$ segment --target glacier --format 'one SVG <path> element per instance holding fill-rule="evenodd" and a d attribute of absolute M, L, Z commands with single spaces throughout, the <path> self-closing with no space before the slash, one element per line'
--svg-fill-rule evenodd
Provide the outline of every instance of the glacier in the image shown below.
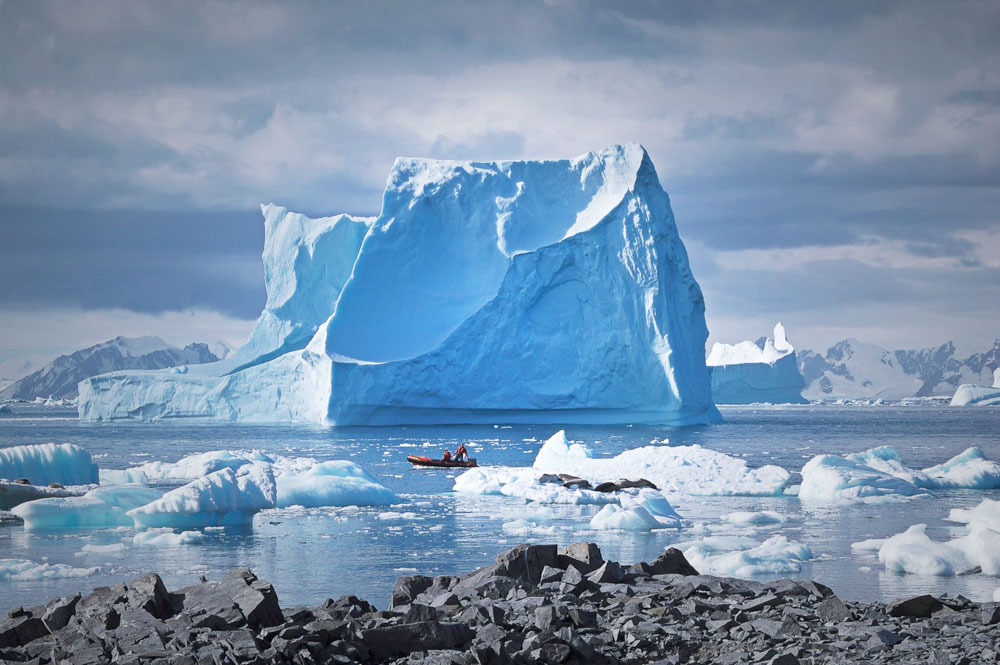
<path fill-rule="evenodd" d="M 783 325 L 779 321 L 774 328 L 773 339 L 766 338 L 756 342 L 744 341 L 734 345 L 715 342 L 706 360 L 711 372 L 712 399 L 718 404 L 783 403 L 807 403 L 801 393 L 805 383 L 799 371 L 794 347 L 788 342 Z"/>
<path fill-rule="evenodd" d="M 992 387 L 973 384 L 963 384 L 958 387 L 951 401 L 951 406 L 1000 406 L 1000 366 L 994 372 L 994 378 Z"/>
<path fill-rule="evenodd" d="M 704 354 L 707 333 L 702 292 L 692 274 L 667 196 L 646 151 L 636 144 L 614 146 L 570 160 L 474 162 L 398 158 L 389 175 L 378 217 L 343 215 L 312 219 L 274 205 L 263 205 L 266 305 L 246 345 L 221 362 L 190 366 L 187 372 L 119 371 L 81 381 L 78 411 L 82 420 L 195 418 L 252 422 L 311 422 L 334 425 L 485 423 L 626 423 L 693 424 L 718 420 Z"/>

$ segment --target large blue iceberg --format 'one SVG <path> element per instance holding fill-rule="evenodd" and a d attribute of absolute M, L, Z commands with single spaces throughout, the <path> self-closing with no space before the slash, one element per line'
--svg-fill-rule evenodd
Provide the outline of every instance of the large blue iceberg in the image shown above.
<path fill-rule="evenodd" d="M 266 306 L 248 342 L 229 360 L 179 370 L 114 372 L 80 383 L 79 413 L 83 420 L 194 418 L 254 422 L 305 421 L 337 425 L 479 423 L 701 423 L 717 419 L 704 352 L 707 336 L 703 299 L 676 228 L 668 197 L 644 148 L 632 143 L 562 161 L 466 162 L 398 158 L 389 176 L 378 218 L 342 215 L 314 220 L 273 205 L 264 205 Z"/>

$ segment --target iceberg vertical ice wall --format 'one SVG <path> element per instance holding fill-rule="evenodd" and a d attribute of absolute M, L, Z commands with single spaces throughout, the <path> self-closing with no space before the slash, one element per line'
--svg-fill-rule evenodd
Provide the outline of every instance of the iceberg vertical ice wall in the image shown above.
<path fill-rule="evenodd" d="M 734 345 L 715 343 L 706 361 L 710 369 L 713 399 L 719 404 L 780 403 L 807 403 L 800 393 L 806 384 L 798 369 L 794 347 L 788 342 L 783 325 L 779 322 L 774 329 L 774 339 L 765 338 L 757 342 L 744 341 Z"/>
<path fill-rule="evenodd" d="M 547 422 L 570 423 L 695 423 L 717 419 L 703 349 L 707 338 L 703 299 L 675 225 L 668 197 L 644 148 L 634 145 L 616 146 L 572 160 L 539 162 L 468 162 L 398 159 L 390 173 L 378 218 L 335 217 L 312 220 L 274 206 L 264 206 L 267 305 L 248 343 L 227 361 L 190 368 L 190 373 L 116 372 L 81 383 L 80 414 L 84 420 L 185 417 L 264 422 L 300 420 L 336 424 Z"/>

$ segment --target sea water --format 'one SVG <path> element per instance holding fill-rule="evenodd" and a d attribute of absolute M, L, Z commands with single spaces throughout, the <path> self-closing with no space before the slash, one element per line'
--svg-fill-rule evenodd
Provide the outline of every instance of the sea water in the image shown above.
<path fill-rule="evenodd" d="M 851 542 L 894 535 L 915 523 L 927 523 L 930 537 L 944 541 L 963 532 L 963 526 L 942 520 L 951 508 L 977 505 L 984 498 L 1000 499 L 1000 491 L 958 490 L 936 492 L 933 498 L 878 505 L 808 505 L 793 497 L 692 497 L 673 500 L 686 528 L 642 533 L 601 532 L 585 529 L 598 506 L 549 506 L 552 519 L 527 532 L 509 532 L 504 525 L 539 509 L 509 497 L 455 495 L 451 490 L 456 470 L 413 469 L 404 459 L 409 454 L 437 456 L 463 442 L 481 465 L 529 466 L 542 443 L 560 428 L 552 426 L 334 428 L 305 425 L 266 426 L 177 423 L 79 423 L 72 411 L 14 405 L 15 415 L 0 417 L 0 446 L 69 441 L 85 447 L 102 468 L 123 468 L 155 460 L 174 461 L 190 453 L 223 449 L 255 449 L 274 454 L 355 461 L 407 502 L 393 507 L 268 510 L 258 514 L 250 528 L 208 530 L 200 543 L 165 547 L 134 546 L 132 529 L 25 532 L 21 523 L 0 512 L 0 560 L 21 559 L 97 571 L 82 577 L 0 578 L 0 610 L 39 604 L 53 597 L 131 579 L 146 571 L 159 572 L 170 589 L 221 576 L 230 567 L 247 566 L 275 585 L 283 606 L 309 604 L 351 593 L 386 608 L 396 577 L 409 574 L 458 574 L 492 562 L 497 553 L 522 542 L 597 542 L 606 557 L 625 563 L 653 559 L 671 544 L 701 537 L 694 524 L 725 529 L 722 517 L 734 511 L 776 511 L 787 518 L 786 523 L 750 534 L 760 540 L 779 533 L 809 546 L 816 558 L 791 577 L 815 579 L 831 586 L 842 598 L 868 601 L 887 600 L 922 593 L 962 594 L 974 600 L 989 601 L 1000 579 L 980 574 L 952 577 L 895 574 L 885 571 L 872 553 L 851 552 Z M 723 423 L 697 427 L 565 426 L 569 439 L 590 445 L 596 456 L 609 456 L 637 446 L 695 444 L 745 458 L 751 466 L 777 464 L 796 474 L 809 458 L 822 453 L 845 454 L 883 445 L 895 446 L 907 467 L 921 468 L 941 462 L 973 445 L 982 448 L 988 458 L 1000 461 L 1000 408 L 949 408 L 931 405 L 889 406 L 808 405 L 723 407 Z"/>

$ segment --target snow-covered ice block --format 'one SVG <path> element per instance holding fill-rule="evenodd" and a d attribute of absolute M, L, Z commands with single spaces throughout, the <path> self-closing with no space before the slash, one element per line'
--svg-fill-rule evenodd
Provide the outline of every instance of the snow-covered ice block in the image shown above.
<path fill-rule="evenodd" d="M 37 580 L 88 576 L 98 572 L 99 567 L 77 568 L 64 564 L 51 564 L 46 562 L 40 563 L 22 559 L 0 559 L 0 581 L 14 581 Z"/>
<path fill-rule="evenodd" d="M 98 466 L 93 463 L 89 452 L 74 444 L 44 443 L 46 444 L 16 446 L 0 449 L 0 478 L 11 480 L 26 478 L 34 485 L 47 485 L 51 483 L 59 483 L 65 485 L 75 485 L 98 484 Z"/>
<path fill-rule="evenodd" d="M 338 460 L 316 464 L 301 473 L 288 473 L 280 475 L 277 479 L 277 507 L 287 507 L 296 505 L 306 507 L 335 506 L 379 506 L 400 503 L 400 499 L 389 489 L 377 481 L 354 462 Z"/>
<path fill-rule="evenodd" d="M 811 459 L 802 469 L 802 481 L 799 492 L 799 499 L 805 501 L 854 502 L 863 502 L 867 503 L 930 495 L 927 491 L 903 479 L 875 469 L 855 461 L 834 455 L 819 455 Z"/>
<path fill-rule="evenodd" d="M 241 466 L 238 472 L 228 468 L 217 471 L 164 494 L 160 499 L 128 511 L 137 529 L 160 527 L 188 529 L 210 526 L 233 526 L 251 523 L 254 515 L 261 510 L 276 507 L 276 491 L 274 477 L 269 464 L 258 462 Z"/>
<path fill-rule="evenodd" d="M 989 528 L 1000 532 L 1000 500 L 984 499 L 977 506 L 965 509 L 961 508 L 951 510 L 946 520 L 967 524 L 971 529 L 980 528 Z"/>
<path fill-rule="evenodd" d="M 717 420 L 704 351 L 707 334 L 702 293 L 692 274 L 667 195 L 644 148 L 620 144 L 570 160 L 471 162 L 400 158 L 391 169 L 377 219 L 341 215 L 313 220 L 273 205 L 261 206 L 266 230 L 263 256 L 267 302 L 248 343 L 231 358 L 210 365 L 189 365 L 187 373 L 122 371 L 91 378 L 80 384 L 79 414 L 85 420 L 200 418 L 228 421 L 305 421 L 349 425 L 527 422 L 691 424 Z"/>
<path fill-rule="evenodd" d="M 93 528 L 110 528 L 122 526 L 133 527 L 133 519 L 127 515 L 128 511 L 156 500 L 163 495 L 161 491 L 147 487 L 137 486 L 103 486 L 88 492 L 82 496 L 76 497 L 42 499 L 21 504 L 10 511 L 24 520 L 25 528 L 31 530 L 84 527 Z"/>
<path fill-rule="evenodd" d="M 493 494 L 514 497 L 540 503 L 565 504 L 601 504 L 618 503 L 621 499 L 618 493 L 606 493 L 590 490 L 564 487 L 560 484 L 539 482 L 539 473 L 530 468 L 516 467 L 480 467 L 470 469 L 455 478 L 453 488 L 455 492 L 467 494 Z"/>
<path fill-rule="evenodd" d="M 638 505 L 632 508 L 622 508 L 616 505 L 607 504 L 590 521 L 590 528 L 601 530 L 648 531 L 661 528 L 664 526 L 644 508 Z"/>
<path fill-rule="evenodd" d="M 937 489 L 995 489 L 1000 488 L 1000 464 L 986 459 L 983 451 L 976 447 L 970 447 L 965 451 L 942 464 L 923 469 L 922 474 L 925 479 L 925 486 Z"/>
<path fill-rule="evenodd" d="M 957 575 L 972 569 L 974 565 L 963 550 L 949 544 L 933 541 L 925 534 L 926 524 L 917 524 L 910 527 L 904 532 L 886 539 L 879 549 L 878 558 L 887 570 L 904 573 L 931 575 Z"/>
<path fill-rule="evenodd" d="M 654 483 L 662 492 L 692 495 L 731 495 L 776 496 L 781 494 L 789 480 L 789 473 L 778 466 L 769 465 L 755 469 L 749 469 L 745 460 L 698 446 L 648 446 L 632 449 L 610 458 L 594 458 L 579 450 L 574 453 L 566 443 L 565 431 L 561 431 L 546 441 L 537 455 L 533 467 L 536 471 L 546 473 L 567 473 L 598 482 L 644 478 Z"/>
<path fill-rule="evenodd" d="M 203 542 L 204 534 L 199 531 L 183 531 L 176 533 L 171 529 L 151 529 L 134 534 L 133 541 L 134 546 L 159 547 L 174 546 L 192 544 L 197 544 Z"/>
<path fill-rule="evenodd" d="M 814 558 L 810 547 L 795 541 L 789 541 L 784 535 L 775 535 L 762 542 L 749 538 L 734 536 L 710 536 L 703 539 L 676 545 L 695 568 L 704 574 L 726 575 L 737 577 L 749 577 L 761 575 L 796 573 L 800 571 L 802 562 Z"/>

